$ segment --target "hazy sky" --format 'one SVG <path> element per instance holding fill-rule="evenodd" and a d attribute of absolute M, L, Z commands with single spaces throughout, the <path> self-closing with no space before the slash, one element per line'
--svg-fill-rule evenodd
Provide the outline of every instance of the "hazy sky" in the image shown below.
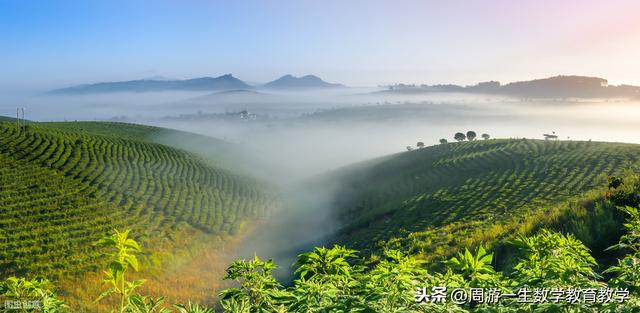
<path fill-rule="evenodd" d="M 229 73 L 250 82 L 264 82 L 288 73 L 296 75 L 315 73 L 329 81 L 357 85 L 372 85 L 397 82 L 438 83 L 450 82 L 464 84 L 491 79 L 507 81 L 566 74 L 602 76 L 614 83 L 640 83 L 640 1 L 402 1 L 398 0 L 380 1 L 329 1 L 132 1 L 46 1 L 0 0 L 0 89 L 28 86 L 47 88 L 87 82 L 134 79 L 158 75 L 176 78 L 219 75 Z"/>

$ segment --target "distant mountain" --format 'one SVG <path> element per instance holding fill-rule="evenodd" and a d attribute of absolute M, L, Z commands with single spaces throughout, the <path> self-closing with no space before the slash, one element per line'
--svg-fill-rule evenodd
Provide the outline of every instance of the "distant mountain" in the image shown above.
<path fill-rule="evenodd" d="M 115 82 L 104 82 L 92 84 L 75 86 L 67 88 L 52 90 L 47 94 L 85 94 L 100 93 L 123 92 L 143 92 L 166 91 L 213 91 L 243 89 L 253 88 L 241 80 L 234 77 L 230 74 L 226 74 L 218 77 L 206 77 L 182 80 L 166 80 L 150 79 Z"/>
<path fill-rule="evenodd" d="M 597 77 L 577 76 L 557 76 L 548 78 L 525 81 L 514 82 L 503 85 L 496 81 L 483 82 L 470 86 L 448 85 L 410 85 L 400 84 L 388 87 L 383 93 L 400 93 L 409 94 L 437 92 L 475 93 L 494 94 L 527 98 L 612 98 L 617 97 L 636 98 L 640 97 L 640 87 L 628 85 L 609 85 L 607 80 Z"/>
<path fill-rule="evenodd" d="M 146 77 L 141 80 L 153 80 L 168 81 L 177 80 L 173 78 L 169 78 L 161 75 L 153 75 L 155 76 Z"/>
<path fill-rule="evenodd" d="M 228 90 L 218 91 L 208 95 L 256 95 L 265 96 L 269 94 L 267 94 L 253 90 L 245 89 L 230 89 L 232 90 Z"/>
<path fill-rule="evenodd" d="M 339 84 L 329 83 L 314 75 L 308 75 L 301 77 L 297 77 L 290 75 L 285 75 L 275 80 L 265 84 L 263 87 L 273 89 L 314 89 L 329 88 L 344 87 L 344 85 Z"/>
<path fill-rule="evenodd" d="M 510 83 L 499 88 L 500 93 L 533 98 L 567 98 L 572 97 L 587 98 L 610 97 L 632 97 L 640 94 L 640 87 L 628 86 L 617 86 L 609 85 L 607 80 L 602 78 L 581 76 L 555 76 L 555 77 Z"/>

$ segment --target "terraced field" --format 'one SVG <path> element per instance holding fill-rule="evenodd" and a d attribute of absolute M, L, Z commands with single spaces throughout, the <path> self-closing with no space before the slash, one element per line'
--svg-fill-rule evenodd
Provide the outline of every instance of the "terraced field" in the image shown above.
<path fill-rule="evenodd" d="M 416 232 L 430 231 L 434 237 L 454 237 L 456 229 L 475 227 L 488 227 L 500 221 L 522 221 L 542 208 L 547 208 L 595 187 L 604 185 L 604 175 L 618 173 L 640 160 L 640 145 L 568 141 L 516 140 L 488 140 L 441 145 L 395 155 L 345 168 L 333 177 L 342 181 L 335 214 L 343 226 L 340 232 L 341 241 L 350 243 L 361 249 L 371 248 L 379 241 L 389 242 L 402 238 L 414 240 L 428 240 L 409 235 Z M 438 246 L 434 243 L 423 242 L 419 246 Z M 446 241 L 452 242 L 461 238 Z"/>
<path fill-rule="evenodd" d="M 275 193 L 259 181 L 223 167 L 221 162 L 212 161 L 182 150 L 154 142 L 154 136 L 169 130 L 152 127 L 115 123 L 30 123 L 24 133 L 18 130 L 15 123 L 0 123 L 0 276 L 11 274 L 45 274 L 49 277 L 71 272 L 75 274 L 96 270 L 99 252 L 91 244 L 115 228 L 132 228 L 138 238 L 163 238 L 169 241 L 180 229 L 212 233 L 234 233 L 247 218 L 265 216 L 277 203 Z M 209 144 L 214 145 L 218 143 L 212 139 Z"/>

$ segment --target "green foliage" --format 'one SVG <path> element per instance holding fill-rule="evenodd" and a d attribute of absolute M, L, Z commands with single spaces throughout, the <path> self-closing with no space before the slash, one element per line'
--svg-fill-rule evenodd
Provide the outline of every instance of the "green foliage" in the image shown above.
<path fill-rule="evenodd" d="M 300 254 L 296 263 L 298 276 L 290 287 L 283 287 L 270 273 L 277 267 L 272 260 L 263 261 L 256 256 L 251 260 L 237 260 L 228 267 L 226 279 L 233 280 L 239 285 L 220 293 L 222 312 L 231 313 L 277 312 L 298 313 L 359 312 L 363 313 L 472 312 L 636 312 L 640 309 L 640 279 L 637 267 L 626 267 L 637 261 L 640 244 L 640 209 L 627 207 L 623 209 L 628 215 L 625 234 L 620 239 L 620 243 L 612 248 L 628 251 L 619 264 L 604 271 L 614 275 L 608 282 L 593 270 L 597 264 L 586 247 L 572 236 L 543 229 L 531 236 L 521 236 L 512 242 L 514 248 L 521 252 L 511 274 L 503 274 L 492 267 L 493 255 L 480 245 L 474 251 L 466 249 L 443 263 L 444 268 L 437 272 L 429 272 L 424 261 L 396 250 L 385 251 L 384 258 L 360 259 L 356 251 L 337 245 L 332 248 L 316 248 L 311 252 Z M 495 304 L 472 301 L 457 305 L 450 301 L 421 303 L 416 301 L 417 290 L 437 286 L 448 287 L 445 296 L 449 299 L 454 288 L 496 288 L 508 292 L 523 288 L 547 288 L 551 290 L 559 288 L 591 288 L 595 293 L 598 288 L 616 287 L 631 291 L 627 300 L 600 303 L 566 302 L 520 303 L 511 298 L 498 300 Z M 117 232 L 99 243 L 113 248 L 112 261 L 106 280 L 116 291 L 127 298 L 118 311 L 125 313 L 171 313 L 170 309 L 163 307 L 164 299 L 132 294 L 133 289 L 122 292 L 126 287 L 125 271 L 136 266 L 135 253 L 139 252 L 139 245 L 128 237 L 128 232 Z M 1 296 L 17 299 L 37 298 L 51 304 L 45 312 L 62 312 L 62 307 L 47 281 L 11 278 L 0 284 Z M 190 303 L 173 305 L 178 313 L 212 313 L 216 310 Z"/>
<path fill-rule="evenodd" d="M 476 136 L 477 138 L 477 133 L 476 135 L 475 131 L 467 131 L 466 136 L 467 140 L 471 141 L 475 140 Z"/>
<path fill-rule="evenodd" d="M 619 249 L 628 252 L 622 259 L 619 259 L 617 265 L 609 268 L 605 273 L 613 273 L 615 275 L 612 281 L 616 286 L 624 287 L 636 293 L 640 293 L 640 212 L 639 208 L 625 207 L 623 209 L 629 216 L 627 223 L 623 224 L 627 233 L 621 237 L 619 243 L 609 248 L 612 249 Z"/>
<path fill-rule="evenodd" d="M 32 275 L 45 275 L 53 280 L 66 276 L 94 272 L 102 266 L 101 249 L 91 245 L 114 229 L 132 229 L 143 239 L 153 238 L 175 240 L 177 234 L 188 232 L 227 233 L 237 231 L 245 219 L 266 216 L 277 203 L 275 193 L 261 182 L 231 170 L 216 160 L 205 159 L 197 155 L 153 141 L 176 132 L 158 128 L 130 124 L 91 122 L 33 123 L 27 137 L 18 131 L 14 125 L 0 122 L 0 277 Z M 182 134 L 183 141 L 200 136 Z M 211 138 L 210 146 L 216 148 L 217 142 Z"/>
<path fill-rule="evenodd" d="M 445 267 L 441 272 L 431 273 L 426 270 L 424 261 L 394 250 L 386 251 L 383 260 L 371 260 L 370 264 L 358 258 L 355 251 L 339 246 L 331 248 L 317 248 L 313 251 L 299 255 L 296 272 L 301 274 L 291 287 L 283 288 L 275 283 L 269 272 L 260 270 L 266 264 L 256 258 L 252 261 L 238 261 L 230 267 L 230 272 L 240 272 L 229 277 L 260 277 L 248 279 L 254 281 L 268 280 L 268 284 L 252 283 L 250 288 L 232 288 L 233 298 L 222 301 L 224 312 L 417 312 L 638 312 L 640 295 L 637 291 L 632 291 L 628 300 L 622 303 L 615 301 L 608 303 L 572 303 L 568 302 L 520 303 L 512 299 L 501 299 L 498 304 L 488 304 L 470 301 L 465 304 L 457 305 L 450 303 L 415 303 L 416 290 L 421 287 L 446 286 L 449 291 L 455 288 L 497 288 L 509 293 L 520 288 L 546 288 L 550 290 L 560 288 L 590 288 L 598 290 L 607 286 L 593 268 L 597 265 L 586 247 L 572 236 L 553 232 L 544 229 L 531 236 L 522 236 L 513 242 L 514 247 L 522 252 L 512 273 L 508 276 L 496 271 L 491 264 L 493 255 L 480 246 L 473 252 L 467 249 L 444 262 Z M 638 277 L 625 277 L 622 286 L 639 285 Z M 268 294 L 269 300 L 255 301 L 254 294 Z M 630 228 L 627 235 L 620 239 L 627 243 L 635 228 Z M 638 215 L 631 215 L 629 222 L 634 225 L 640 220 Z M 615 279 L 610 282 L 611 289 L 618 284 Z M 276 265 L 268 263 L 270 269 Z"/>
<path fill-rule="evenodd" d="M 177 309 L 177 313 L 215 313 L 214 309 L 200 306 L 200 305 L 189 302 L 189 303 L 185 305 L 183 304 L 179 304 L 173 306 Z M 231 312 L 244 313 L 243 309 L 241 307 L 231 306 L 233 307 L 229 307 L 230 311 Z"/>
<path fill-rule="evenodd" d="M 623 182 L 622 178 L 614 176 L 609 176 L 608 179 L 608 188 L 611 189 L 616 189 L 623 184 Z"/>
<path fill-rule="evenodd" d="M 627 175 L 623 178 L 614 176 L 608 176 L 608 187 L 609 189 L 606 195 L 607 199 L 608 199 L 618 206 L 623 206 L 636 207 L 640 206 L 640 177 L 637 175 Z"/>
<path fill-rule="evenodd" d="M 455 272 L 461 275 L 469 287 L 496 287 L 500 285 L 499 281 L 500 279 L 492 265 L 493 258 L 493 254 L 487 253 L 483 246 L 479 246 L 474 256 L 466 247 L 464 253 L 461 253 L 445 262 L 446 265 Z"/>
<path fill-rule="evenodd" d="M 67 312 L 64 303 L 58 299 L 54 291 L 53 285 L 47 280 L 37 278 L 29 280 L 22 278 L 10 277 L 0 283 L 0 299 L 2 302 L 0 305 L 4 306 L 6 301 L 17 302 L 24 306 L 23 309 L 16 310 L 23 312 L 31 312 L 58 313 Z"/>
<path fill-rule="evenodd" d="M 339 243 L 348 243 L 351 247 L 368 252 L 378 253 L 385 249 L 399 249 L 405 252 L 418 254 L 427 259 L 438 256 L 451 256 L 465 247 L 482 245 L 489 247 L 506 237 L 519 232 L 530 233 L 541 227 L 556 223 L 555 229 L 574 231 L 592 247 L 605 247 L 613 243 L 620 235 L 613 230 L 612 223 L 621 224 L 622 218 L 614 215 L 604 224 L 612 235 L 601 238 L 600 220 L 594 219 L 590 224 L 578 225 L 582 221 L 587 222 L 595 212 L 592 208 L 587 208 L 572 220 L 564 222 L 574 228 L 565 229 L 563 224 L 557 223 L 571 206 L 565 204 L 594 190 L 605 193 L 602 187 L 606 175 L 620 175 L 628 165 L 640 161 L 640 145 L 569 141 L 518 140 L 496 139 L 432 146 L 410 153 L 403 153 L 367 162 L 343 169 L 327 179 L 340 182 L 334 214 L 340 221 Z M 640 185 L 627 181 L 617 190 L 625 190 L 620 194 L 631 199 L 639 194 L 629 192 Z M 606 204 L 600 217 L 604 217 L 606 212 L 616 212 Z M 593 251 L 599 255 L 602 250 Z M 598 195 L 590 198 L 602 198 Z"/>
<path fill-rule="evenodd" d="M 164 298 L 162 297 L 156 298 L 138 295 L 136 294 L 129 297 L 129 304 L 127 307 L 125 312 L 130 313 L 169 313 L 172 311 L 163 307 L 164 303 Z"/>
<path fill-rule="evenodd" d="M 334 276 L 339 277 L 351 277 L 352 268 L 348 262 L 349 258 L 355 257 L 356 251 L 337 245 L 330 249 L 323 247 L 317 247 L 311 252 L 301 254 L 296 262 L 298 266 L 296 273 L 298 273 L 302 279 L 313 279 L 320 276 L 325 277 L 330 277 Z"/>
<path fill-rule="evenodd" d="M 460 142 L 465 140 L 466 139 L 466 135 L 463 133 L 459 132 L 455 134 L 454 137 L 455 140 Z"/>
<path fill-rule="evenodd" d="M 378 312 L 400 312 L 409 308 L 415 305 L 415 296 L 408 290 L 415 290 L 419 287 L 423 286 L 424 282 L 433 280 L 429 273 L 423 268 L 424 261 L 419 260 L 413 256 L 404 255 L 399 251 L 391 250 L 385 252 L 386 258 L 378 264 L 367 274 L 362 276 L 364 289 L 363 302 L 368 304 L 367 306 Z"/>
<path fill-rule="evenodd" d="M 143 285 L 144 280 L 127 281 L 125 275 L 130 266 L 136 272 L 138 269 L 138 261 L 135 254 L 140 252 L 139 244 L 134 240 L 129 237 L 129 230 L 122 232 L 115 230 L 113 235 L 103 238 L 95 244 L 112 248 L 114 251 L 110 256 L 108 270 L 104 272 L 105 276 L 103 283 L 109 287 L 102 293 L 101 293 L 96 302 L 108 296 L 115 295 L 119 298 L 119 306 L 116 311 L 122 313 L 126 312 L 127 308 L 131 306 L 131 300 L 134 290 Z"/>
<path fill-rule="evenodd" d="M 227 306 L 237 305 L 239 303 L 248 303 L 252 308 L 249 312 L 276 312 L 278 309 L 277 299 L 286 296 L 279 292 L 280 285 L 270 272 L 277 267 L 272 260 L 262 261 L 256 255 L 253 260 L 236 260 L 227 270 L 227 274 L 224 279 L 235 280 L 239 285 L 239 287 L 227 289 L 221 295 L 222 301 L 235 301 L 232 303 L 226 303 Z"/>
<path fill-rule="evenodd" d="M 571 235 L 564 235 L 543 229 L 538 233 L 530 237 L 521 236 L 513 242 L 515 246 L 523 251 L 524 255 L 514 268 L 517 279 L 528 286 L 552 287 L 593 287 L 593 282 L 598 276 L 592 268 L 598 264 L 590 254 L 589 249 Z"/>

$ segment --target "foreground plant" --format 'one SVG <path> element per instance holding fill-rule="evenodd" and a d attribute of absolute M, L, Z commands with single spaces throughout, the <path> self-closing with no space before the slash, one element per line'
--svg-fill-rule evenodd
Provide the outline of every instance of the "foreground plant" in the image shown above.
<path fill-rule="evenodd" d="M 273 276 L 271 271 L 277 267 L 272 260 L 265 261 L 255 256 L 253 260 L 236 260 L 227 270 L 227 274 L 225 279 L 237 281 L 239 287 L 227 289 L 221 293 L 222 301 L 234 301 L 224 304 L 229 307 L 238 307 L 242 308 L 241 303 L 247 303 L 251 307 L 250 312 L 279 312 L 281 309 L 277 299 L 287 297 L 278 290 L 281 286 Z"/>
<path fill-rule="evenodd" d="M 132 298 L 134 290 L 143 284 L 144 280 L 127 281 L 125 275 L 130 266 L 134 271 L 138 271 L 138 261 L 135 255 L 141 251 L 139 244 L 134 240 L 129 237 L 129 230 L 122 232 L 115 230 L 113 235 L 103 238 L 96 243 L 98 246 L 105 246 L 115 250 L 110 255 L 111 259 L 102 284 L 110 286 L 95 300 L 97 302 L 111 295 L 116 295 L 119 300 L 116 310 L 121 313 L 125 313 L 127 309 L 132 303 Z"/>
<path fill-rule="evenodd" d="M 34 279 L 28 280 L 24 278 L 10 277 L 0 283 L 0 297 L 3 301 L 0 305 L 4 305 L 0 308 L 9 311 L 29 312 L 58 313 L 67 312 L 64 303 L 58 299 L 54 291 L 53 285 L 47 279 Z"/>
<path fill-rule="evenodd" d="M 168 309 L 164 308 L 164 298 L 162 297 L 156 298 L 138 295 L 132 295 L 129 299 L 129 304 L 126 310 L 127 313 L 171 313 L 172 311 Z"/>
<path fill-rule="evenodd" d="M 211 308 L 207 308 L 194 303 L 188 302 L 188 304 L 187 305 L 181 304 L 174 305 L 174 306 L 178 311 L 178 313 L 215 313 L 215 310 Z M 236 312 L 240 313 L 243 311 L 234 310 L 231 312 Z"/>

